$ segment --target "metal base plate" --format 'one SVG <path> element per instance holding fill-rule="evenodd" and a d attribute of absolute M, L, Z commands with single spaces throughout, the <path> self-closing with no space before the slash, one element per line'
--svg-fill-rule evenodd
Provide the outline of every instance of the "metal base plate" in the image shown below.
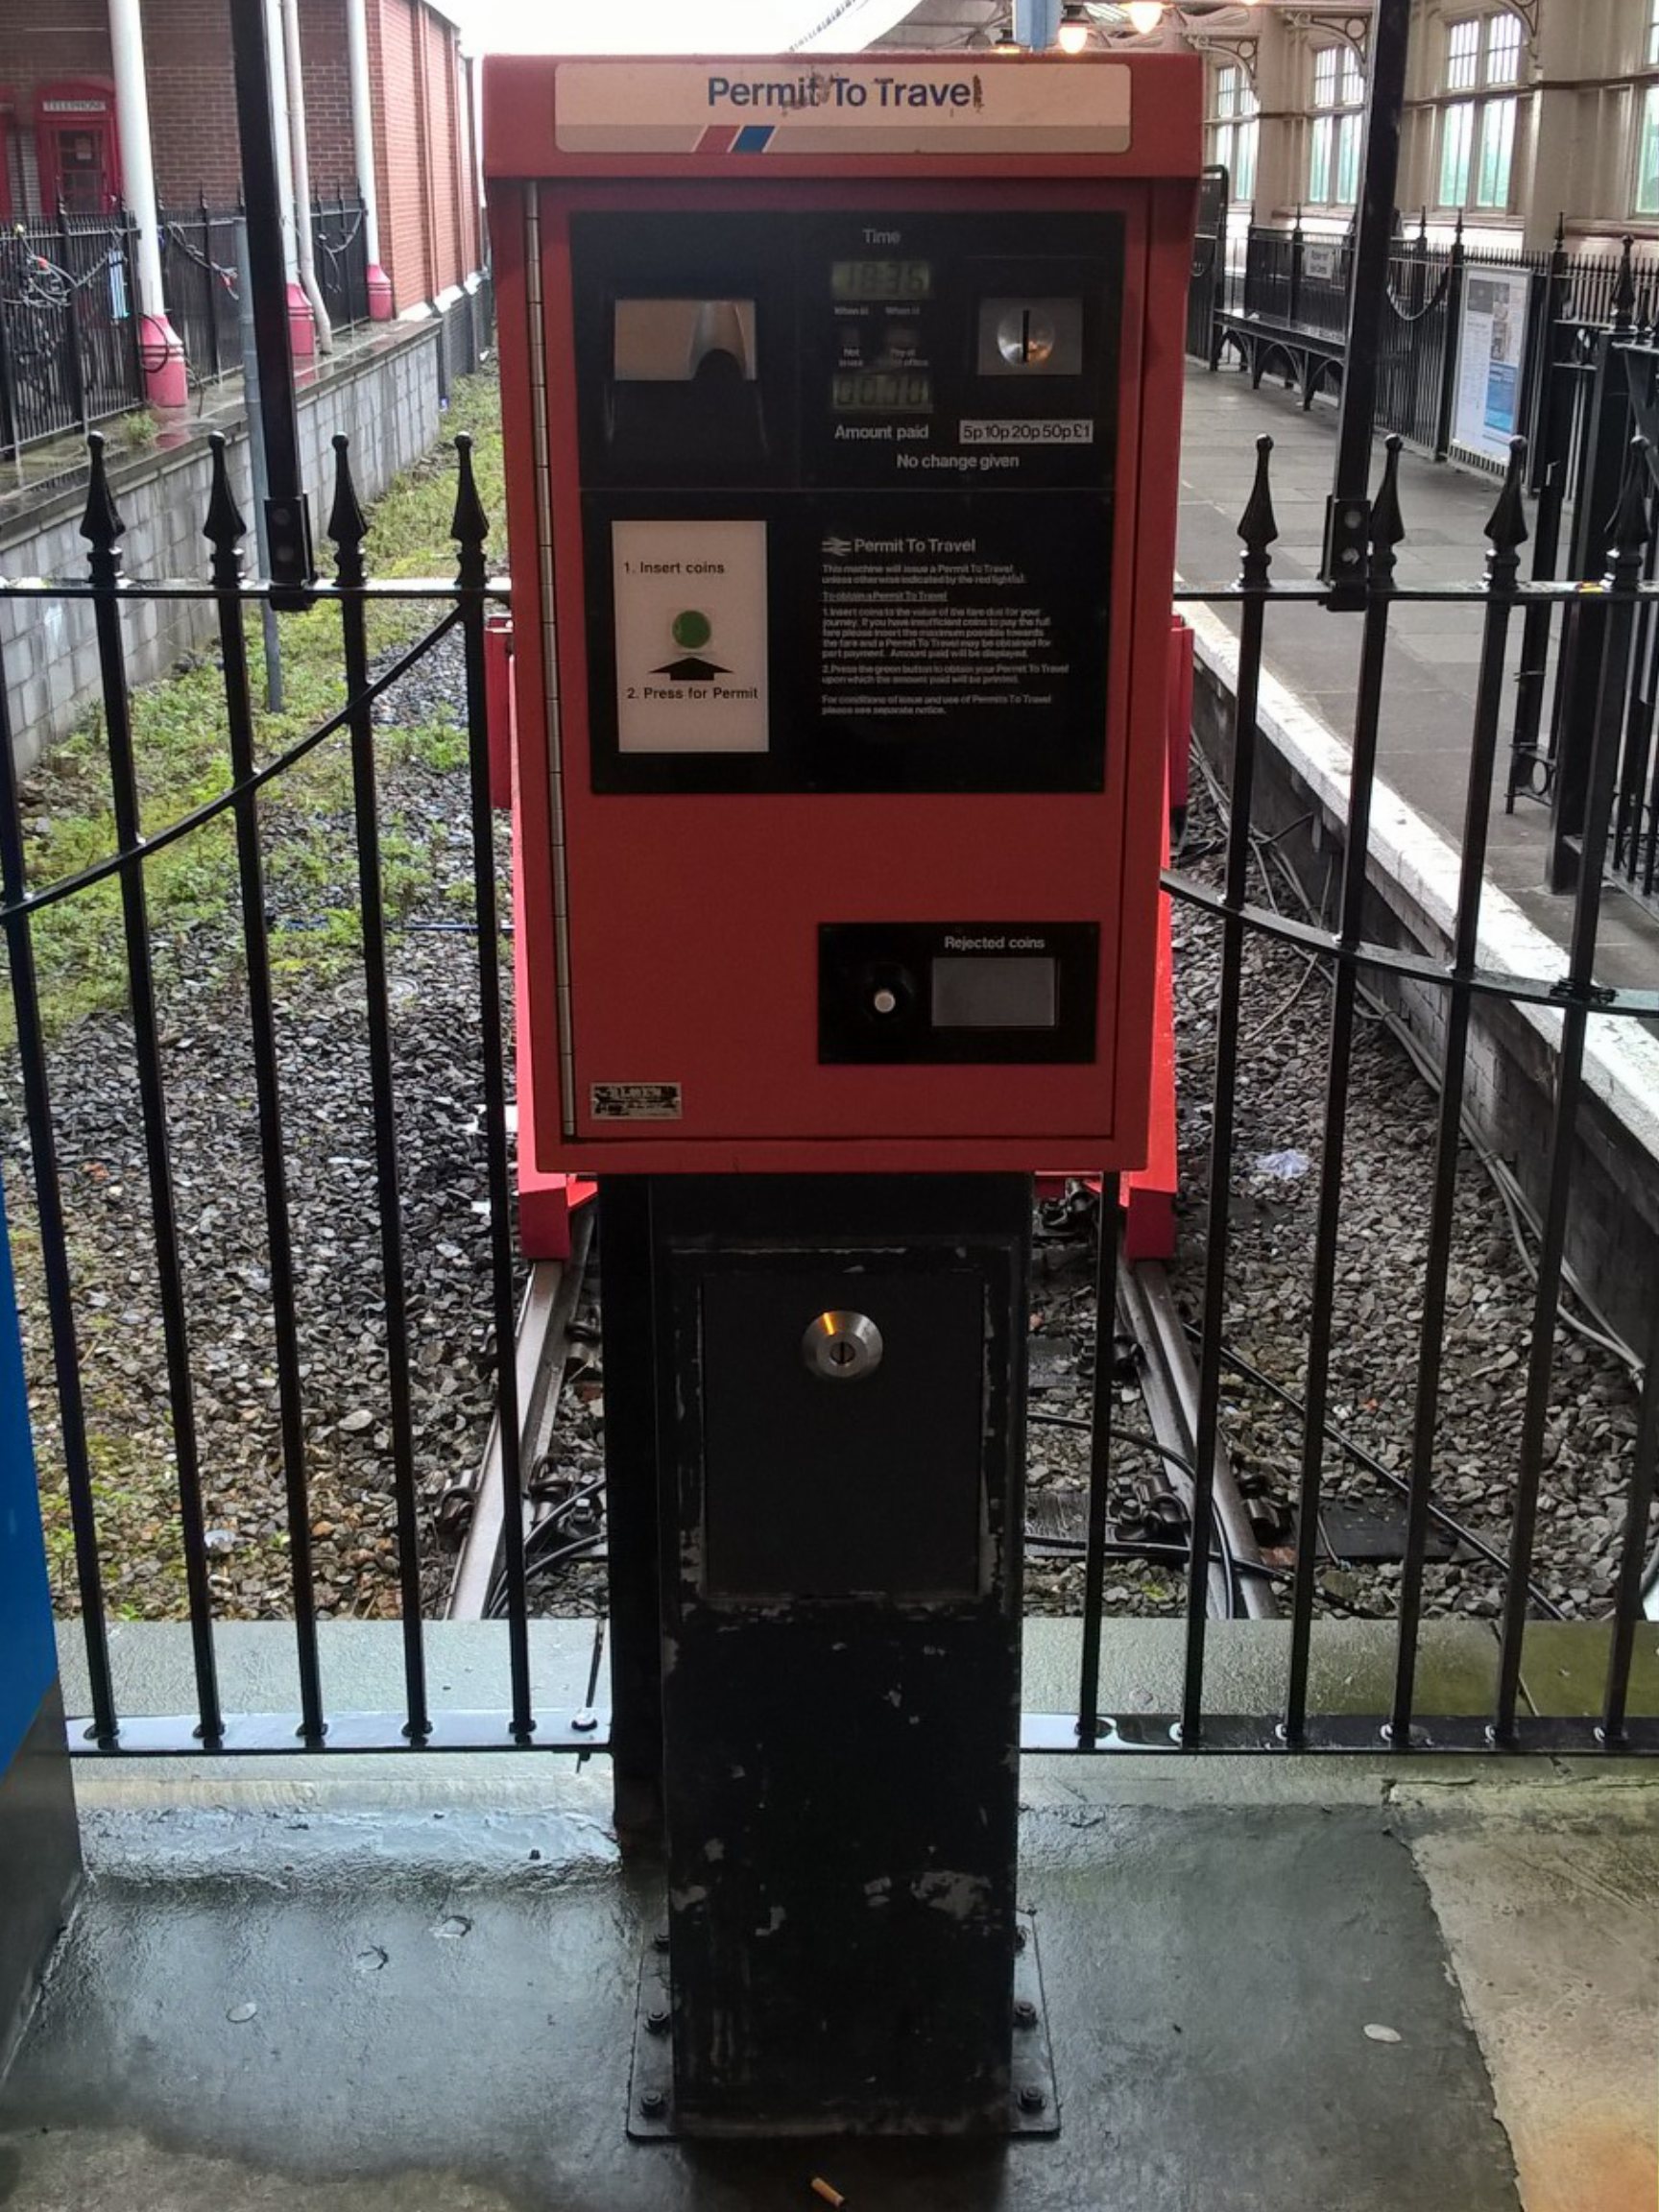
<path fill-rule="evenodd" d="M 1012 2137 L 1052 2137 L 1059 2132 L 1060 2115 L 1034 1921 L 1029 1913 L 1017 1914 L 1017 1948 L 1014 1976 L 1014 2031 L 1007 2132 Z M 646 1953 L 641 1964 L 627 2114 L 627 2134 L 636 2141 L 671 2140 L 682 2133 L 675 2117 L 671 2013 L 667 1952 L 660 1936 Z"/>

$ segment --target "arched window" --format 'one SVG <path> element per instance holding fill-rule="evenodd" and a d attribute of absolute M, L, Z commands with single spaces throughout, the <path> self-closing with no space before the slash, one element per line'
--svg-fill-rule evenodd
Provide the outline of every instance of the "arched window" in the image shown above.
<path fill-rule="evenodd" d="M 1443 90 L 1454 96 L 1442 108 L 1438 204 L 1449 209 L 1508 210 L 1518 99 L 1504 88 L 1517 86 L 1521 79 L 1524 29 L 1520 16 L 1506 11 L 1463 16 L 1447 23 Z"/>
<path fill-rule="evenodd" d="M 1354 49 L 1345 43 L 1315 48 L 1312 55 L 1312 94 L 1307 201 L 1313 205 L 1354 205 L 1358 193 L 1365 84 L 1362 63 Z"/>
<path fill-rule="evenodd" d="M 1641 94 L 1632 208 L 1636 214 L 1648 216 L 1659 215 L 1659 82 L 1649 82 Z M 1647 71 L 1659 70 L 1659 0 L 1649 0 L 1644 57 Z"/>
<path fill-rule="evenodd" d="M 1213 75 L 1214 102 L 1210 127 L 1210 160 L 1228 171 L 1231 199 L 1237 204 L 1254 199 L 1259 129 L 1257 94 L 1242 65 L 1231 62 L 1215 69 Z"/>

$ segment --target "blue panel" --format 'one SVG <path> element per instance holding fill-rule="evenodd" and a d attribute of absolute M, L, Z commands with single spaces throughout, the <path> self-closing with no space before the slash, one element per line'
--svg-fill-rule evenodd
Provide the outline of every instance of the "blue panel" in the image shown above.
<path fill-rule="evenodd" d="M 733 151 L 747 154 L 764 151 L 773 134 L 775 125 L 747 125 L 739 130 L 733 142 Z"/>
<path fill-rule="evenodd" d="M 1062 11 L 1061 0 L 1014 0 L 1012 25 L 1013 37 L 1020 44 L 1037 50 L 1051 48 L 1057 41 Z"/>
<path fill-rule="evenodd" d="M 0 1188 L 0 1773 L 11 1764 L 56 1673 L 56 1659 L 8 1236 L 5 1227 L 4 1191 Z"/>

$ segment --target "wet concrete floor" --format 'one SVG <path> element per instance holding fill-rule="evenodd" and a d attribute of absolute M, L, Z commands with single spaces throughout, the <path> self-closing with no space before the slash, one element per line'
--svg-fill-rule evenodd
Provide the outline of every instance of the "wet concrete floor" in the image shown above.
<path fill-rule="evenodd" d="M 1022 1895 L 1036 1914 L 1063 2108 L 1058 2140 L 988 2148 L 858 2143 L 689 2148 L 628 2144 L 623 2128 L 637 1961 L 659 1911 L 652 1876 L 621 1865 L 610 1837 L 605 1771 L 489 1760 L 352 1763 L 313 1785 L 308 1762 L 222 1782 L 150 1767 L 83 1780 L 91 1883 L 0 2104 L 0 2202 L 11 2212 L 166 2212 L 196 2204 L 234 2212 L 645 2212 L 811 2204 L 815 2174 L 863 2207 L 1271 2212 L 1561 2211 L 1652 2212 L 1651 2105 L 1659 1843 L 1650 1791 L 1548 1779 L 1403 1789 L 1358 1767 L 1292 1777 L 1229 1762 L 1155 1778 L 1028 1762 Z M 1574 2069 L 1592 2063 L 1606 2093 L 1589 2128 Z"/>

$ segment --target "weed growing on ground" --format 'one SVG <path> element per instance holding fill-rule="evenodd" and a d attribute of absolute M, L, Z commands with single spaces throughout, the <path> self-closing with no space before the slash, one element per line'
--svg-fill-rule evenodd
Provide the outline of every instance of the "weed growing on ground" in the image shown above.
<path fill-rule="evenodd" d="M 260 805 L 274 972 L 335 971 L 359 946 L 349 743 L 342 731 L 265 787 Z M 490 550 L 499 560 L 504 485 L 496 385 L 492 374 L 459 380 L 437 446 L 398 478 L 373 509 L 367 549 L 372 576 L 386 580 L 452 577 L 456 551 L 448 536 L 455 493 L 455 435 L 470 432 L 481 494 L 496 524 Z M 152 832 L 223 792 L 230 777 L 222 676 L 215 653 L 132 694 L 132 709 L 142 819 Z M 175 952 L 199 980 L 240 969 L 235 829 L 227 813 L 148 860 L 142 874 L 159 971 Z M 39 887 L 105 860 L 117 845 L 109 790 L 103 712 L 93 711 L 51 753 L 28 781 L 23 797 L 30 884 Z M 127 987 L 119 883 L 113 877 L 41 912 L 33 929 L 47 1036 L 56 1039 L 79 1021 L 124 1006 Z M 281 711 L 263 709 L 263 638 L 258 610 L 250 607 L 245 623 L 255 705 L 257 758 L 269 760 L 340 709 L 345 701 L 339 611 L 327 605 L 277 617 L 283 685 Z M 439 775 L 465 771 L 468 739 L 448 707 L 436 705 L 376 734 L 383 773 L 408 761 Z M 431 874 L 430 826 L 392 805 L 381 817 L 387 919 L 407 914 Z M 443 609 L 432 602 L 373 606 L 369 626 L 371 653 L 380 656 L 413 641 Z M 9 986 L 0 981 L 0 1047 L 16 1038 Z"/>

